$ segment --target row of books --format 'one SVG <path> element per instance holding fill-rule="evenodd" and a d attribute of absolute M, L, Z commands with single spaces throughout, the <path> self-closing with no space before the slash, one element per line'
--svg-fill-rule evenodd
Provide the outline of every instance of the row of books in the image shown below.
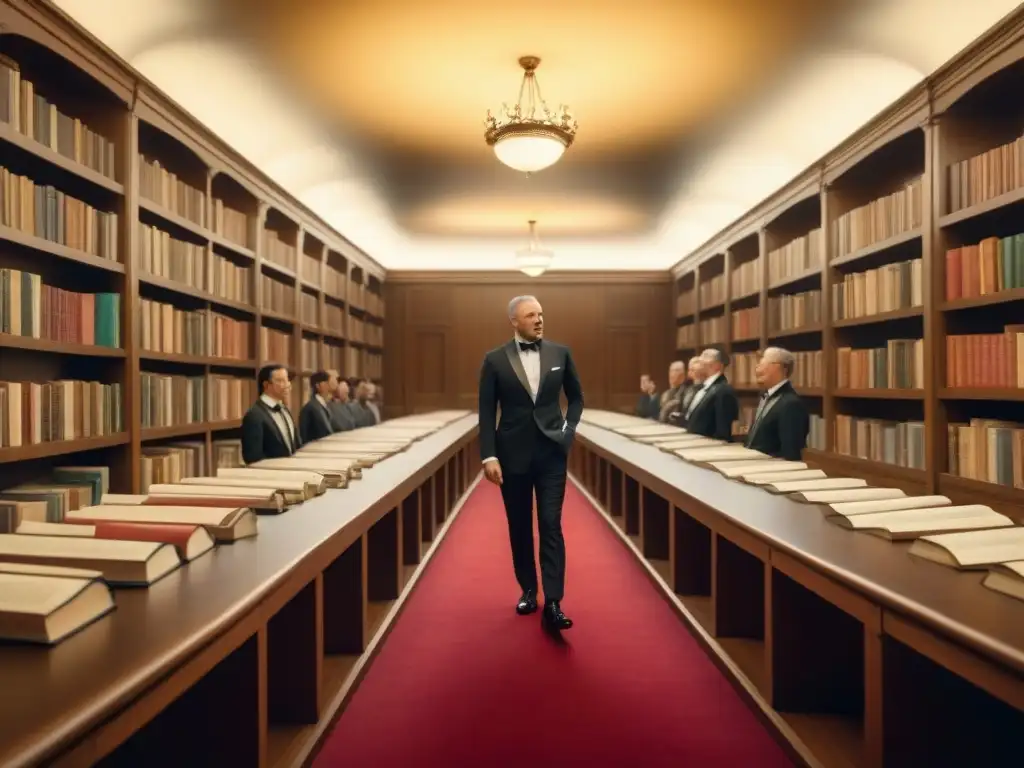
<path fill-rule="evenodd" d="M 263 258 L 294 273 L 297 267 L 297 249 L 294 243 L 286 242 L 283 238 L 288 235 L 266 228 L 263 232 Z"/>
<path fill-rule="evenodd" d="M 1005 237 L 988 237 L 977 243 L 949 249 L 945 255 L 945 297 L 947 301 L 969 299 L 1024 287 L 1024 232 Z"/>
<path fill-rule="evenodd" d="M 761 333 L 760 314 L 760 307 L 754 307 L 752 308 L 737 310 L 732 312 L 731 326 L 731 335 L 734 340 L 743 339 L 759 338 Z"/>
<path fill-rule="evenodd" d="M 967 159 L 952 163 L 947 167 L 948 181 L 948 211 L 952 213 L 971 207 L 1024 187 L 1024 134 L 1014 140 L 993 148 Z"/>
<path fill-rule="evenodd" d="M 796 388 L 824 388 L 823 354 L 821 350 L 812 351 L 792 352 L 795 362 L 794 368 L 789 379 Z M 728 375 L 734 386 L 747 387 L 756 387 L 755 369 L 761 358 L 761 352 L 734 353 L 731 357 Z"/>
<path fill-rule="evenodd" d="M 197 356 L 213 356 L 239 360 L 252 360 L 252 335 L 253 323 L 234 319 L 207 309 L 195 310 L 180 309 L 172 304 L 148 299 L 140 299 L 140 349 L 151 352 Z"/>
<path fill-rule="evenodd" d="M 727 295 L 727 286 L 726 275 L 722 273 L 701 281 L 699 288 L 700 302 L 702 307 L 711 307 L 725 303 Z"/>
<path fill-rule="evenodd" d="M 758 292 L 762 285 L 762 261 L 758 258 L 736 266 L 733 270 L 730 287 L 732 297 L 744 297 Z"/>
<path fill-rule="evenodd" d="M 120 261 L 118 222 L 117 213 L 100 210 L 50 185 L 36 184 L 32 178 L 18 174 L 0 166 L 0 225 L 95 257 L 112 261 Z"/>
<path fill-rule="evenodd" d="M 821 228 L 815 228 L 805 235 L 795 238 L 783 246 L 769 251 L 768 256 L 768 283 L 769 287 L 782 283 L 789 279 L 803 275 L 809 271 L 820 267 L 822 263 Z"/>
<path fill-rule="evenodd" d="M 840 258 L 894 237 L 910 232 L 921 227 L 923 223 L 923 188 L 922 179 L 918 177 L 899 190 L 854 209 L 840 216 L 828 227 L 833 241 L 833 258 Z"/>
<path fill-rule="evenodd" d="M 834 320 L 842 320 L 869 317 L 884 313 L 923 306 L 923 263 L 920 258 L 887 265 L 874 269 L 844 275 L 842 282 L 831 286 L 832 314 Z"/>
<path fill-rule="evenodd" d="M 296 304 L 296 293 L 294 285 L 287 284 L 268 275 L 260 275 L 261 291 L 261 303 L 262 309 L 294 316 Z"/>
<path fill-rule="evenodd" d="M 946 386 L 952 388 L 996 388 L 1015 389 L 1024 388 L 1024 324 L 1006 325 L 1002 333 L 950 335 L 946 337 Z"/>
<path fill-rule="evenodd" d="M 0 492 L 0 591 L 5 596 L 0 608 L 0 640 L 55 644 L 116 609 L 116 587 L 147 587 L 218 547 L 259 535 L 258 514 L 279 514 L 358 479 L 363 469 L 384 460 L 464 414 L 458 411 L 402 419 L 357 431 L 335 435 L 304 447 L 293 457 L 261 461 L 244 468 L 217 468 L 215 476 L 184 476 L 179 482 L 150 484 L 146 493 L 135 495 L 110 493 L 110 469 L 99 465 L 57 468 L 47 477 Z"/>
<path fill-rule="evenodd" d="M 124 432 L 122 384 L 75 380 L 59 380 L 45 383 L 26 381 L 0 381 L 0 448 L 13 448 L 44 443 L 108 436 Z"/>
<path fill-rule="evenodd" d="M 889 540 L 913 542 L 906 551 L 910 556 L 955 569 L 988 571 L 982 585 L 1024 601 L 1024 526 L 984 504 L 954 504 L 948 497 L 939 495 L 912 496 L 897 488 L 875 487 L 859 477 L 831 477 L 801 461 L 783 461 L 746 447 L 689 434 L 683 429 L 615 413 L 588 411 L 585 417 L 591 423 L 672 454 L 689 463 L 710 469 L 733 481 L 753 486 L 775 495 L 783 495 L 840 528 Z"/>
<path fill-rule="evenodd" d="M 174 172 L 164 166 L 161 160 L 139 154 L 139 193 L 140 197 L 203 228 L 207 227 L 207 206 L 205 189 L 200 189 L 181 178 Z"/>
<path fill-rule="evenodd" d="M 58 107 L 36 91 L 35 84 L 22 75 L 19 63 L 8 56 L 0 56 L 0 121 L 8 125 L 15 131 L 66 158 L 113 180 L 117 175 L 117 153 L 114 142 L 93 130 L 80 119 L 64 114 Z"/>
<path fill-rule="evenodd" d="M 866 349 L 855 349 L 848 347 L 839 347 L 836 351 L 836 387 L 840 389 L 922 389 L 925 381 L 924 360 L 924 344 L 922 339 L 892 339 L 887 342 L 885 347 Z"/>
<path fill-rule="evenodd" d="M 821 311 L 821 290 L 812 290 L 804 292 L 768 298 L 767 307 L 769 332 L 787 331 L 820 325 L 822 320 Z"/>
<path fill-rule="evenodd" d="M 67 290 L 44 284 L 40 275 L 14 269 L 0 268 L 0 333 L 57 342 L 118 348 L 121 344 L 120 329 L 120 293 L 87 293 Z"/>
<path fill-rule="evenodd" d="M 142 273 L 170 280 L 226 300 L 251 304 L 251 268 L 237 264 L 202 245 L 180 240 L 158 227 L 138 222 L 138 267 Z"/>
<path fill-rule="evenodd" d="M 245 411 L 256 399 L 256 386 L 253 378 L 242 378 L 220 375 L 198 376 L 180 376 L 144 372 L 140 373 L 141 427 L 145 429 L 241 419 Z"/>

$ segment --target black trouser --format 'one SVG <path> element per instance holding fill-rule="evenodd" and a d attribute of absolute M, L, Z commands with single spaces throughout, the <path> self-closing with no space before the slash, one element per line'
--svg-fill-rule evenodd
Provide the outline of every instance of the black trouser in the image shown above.
<path fill-rule="evenodd" d="M 537 590 L 537 578 L 534 551 L 533 522 L 533 498 L 535 492 L 537 510 L 543 592 L 546 602 L 563 600 L 565 565 L 565 547 L 561 524 L 562 508 L 565 491 L 567 463 L 563 448 L 540 434 L 534 444 L 530 465 L 525 472 L 515 473 L 503 472 L 502 494 L 508 522 L 514 569 L 518 583 L 523 590 Z"/>

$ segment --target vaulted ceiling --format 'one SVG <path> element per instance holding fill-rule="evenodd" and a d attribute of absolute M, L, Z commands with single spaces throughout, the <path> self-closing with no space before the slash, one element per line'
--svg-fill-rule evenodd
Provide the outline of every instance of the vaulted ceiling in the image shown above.
<path fill-rule="evenodd" d="M 1015 8 L 1016 0 L 638 0 L 523 0 L 509 5 L 473 0 L 56 0 L 57 5 L 387 269 L 510 269 L 533 217 L 558 269 L 667 268 L 793 177 Z M 525 54 L 543 58 L 537 78 L 549 103 L 568 103 L 581 124 L 577 140 L 558 165 L 527 178 L 499 164 L 483 140 L 483 116 L 516 98 L 522 74 L 515 60 Z"/>

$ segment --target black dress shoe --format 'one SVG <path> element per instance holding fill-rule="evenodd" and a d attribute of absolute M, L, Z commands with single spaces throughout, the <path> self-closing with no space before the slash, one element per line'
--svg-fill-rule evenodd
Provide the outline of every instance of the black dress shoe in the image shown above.
<path fill-rule="evenodd" d="M 520 615 L 527 615 L 536 611 L 538 607 L 535 590 L 525 590 L 516 605 L 516 612 Z"/>
<path fill-rule="evenodd" d="M 556 631 L 569 630 L 573 625 L 573 621 L 563 613 L 557 601 L 552 601 L 545 604 L 542 614 L 542 626 L 546 629 Z"/>

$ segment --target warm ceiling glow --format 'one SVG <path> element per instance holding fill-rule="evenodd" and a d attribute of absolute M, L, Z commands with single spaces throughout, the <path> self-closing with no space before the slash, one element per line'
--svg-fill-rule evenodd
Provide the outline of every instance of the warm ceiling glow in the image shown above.
<path fill-rule="evenodd" d="M 550 266 L 554 257 L 553 251 L 541 247 L 536 232 L 536 221 L 531 219 L 528 223 L 529 227 L 529 242 L 528 246 L 517 251 L 515 255 L 518 269 L 525 274 L 531 277 L 537 277 L 544 273 Z"/>
<path fill-rule="evenodd" d="M 513 269 L 523 220 L 537 216 L 558 255 L 558 270 L 668 268 L 791 179 L 1016 8 L 1019 0 L 893 0 L 858 4 L 857 13 L 792 66 L 792 72 L 702 150 L 698 169 L 681 162 L 677 186 L 654 235 L 640 235 L 634 226 L 652 216 L 605 194 L 598 176 L 588 188 L 603 206 L 590 206 L 572 193 L 534 205 L 519 196 L 503 218 L 498 208 L 502 188 L 483 205 L 477 188 L 410 214 L 435 234 L 412 237 L 400 230 L 380 187 L 368 170 L 356 167 L 360 152 L 319 127 L 313 113 L 296 107 L 299 97 L 316 95 L 339 124 L 439 156 L 463 155 L 485 167 L 496 165 L 479 138 L 480 117 L 509 88 L 509 62 L 526 50 L 544 53 L 544 95 L 569 100 L 586 129 L 553 174 L 585 167 L 585 157 L 607 157 L 619 147 L 678 136 L 741 93 L 757 72 L 770 72 L 807 32 L 808 16 L 832 3 L 790 0 L 767 3 L 660 0 L 565 2 L 520 1 L 511 17 L 505 6 L 462 0 L 355 0 L 336 4 L 300 0 L 54 0 L 57 5 L 256 165 L 389 269 Z M 217 33 L 216 21 L 226 9 L 237 11 L 234 39 L 252 31 L 248 51 Z M 617 231 L 605 222 L 618 205 L 622 224 Z M 418 114 L 431 114 L 436 130 L 423 131 Z M 573 237 L 553 241 L 555 231 Z M 272 71 L 284 64 L 283 78 Z"/>

